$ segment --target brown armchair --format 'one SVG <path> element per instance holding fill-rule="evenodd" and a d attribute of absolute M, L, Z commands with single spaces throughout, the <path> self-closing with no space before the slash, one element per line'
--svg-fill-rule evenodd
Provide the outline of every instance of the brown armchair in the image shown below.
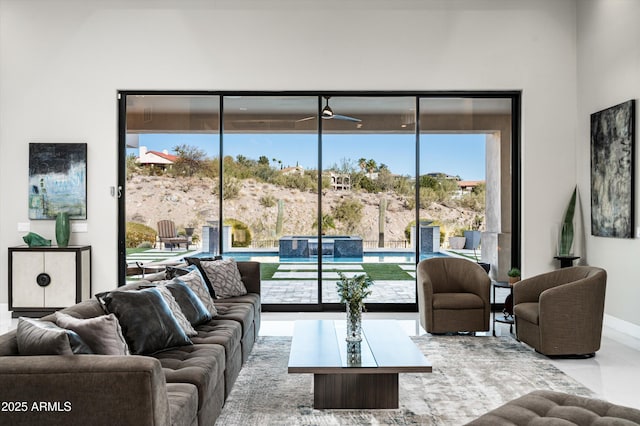
<path fill-rule="evenodd" d="M 569 355 L 592 356 L 600 348 L 606 284 L 606 271 L 600 268 L 585 266 L 578 266 L 556 270 L 528 278 L 516 283 L 513 288 L 514 300 L 514 310 L 517 339 L 531 346 L 537 351 L 547 356 L 565 356 Z"/>
<path fill-rule="evenodd" d="M 417 267 L 418 306 L 421 326 L 430 333 L 467 332 L 486 331 L 490 330 L 490 290 L 491 282 L 485 270 L 476 263 L 465 259 L 446 257 L 438 257 L 420 261 Z"/>

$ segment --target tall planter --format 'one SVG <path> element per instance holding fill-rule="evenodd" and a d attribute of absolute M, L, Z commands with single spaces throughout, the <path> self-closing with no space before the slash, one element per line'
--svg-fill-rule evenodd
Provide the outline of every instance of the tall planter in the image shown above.
<path fill-rule="evenodd" d="M 478 248 L 480 244 L 481 238 L 481 232 L 476 230 L 464 230 L 465 243 L 464 248 L 474 250 Z"/>
<path fill-rule="evenodd" d="M 56 217 L 56 224 L 55 228 L 56 240 L 58 247 L 67 247 L 69 242 L 70 234 L 70 223 L 69 214 L 66 212 L 60 212 Z"/>

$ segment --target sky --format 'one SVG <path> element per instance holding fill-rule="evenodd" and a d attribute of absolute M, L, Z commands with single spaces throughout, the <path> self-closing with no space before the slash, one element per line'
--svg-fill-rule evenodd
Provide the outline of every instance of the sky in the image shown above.
<path fill-rule="evenodd" d="M 326 169 L 335 165 L 339 167 L 346 162 L 358 169 L 358 160 L 362 158 L 375 160 L 378 165 L 385 164 L 393 174 L 415 176 L 415 135 L 381 134 L 354 135 L 350 134 L 325 134 L 323 138 L 322 168 Z M 420 139 L 420 174 L 440 172 L 459 177 L 463 180 L 485 180 L 485 134 L 421 134 Z M 317 149 L 318 136 L 313 134 L 224 134 L 224 154 L 235 158 L 238 154 L 256 160 L 264 154 L 271 162 L 275 157 L 276 161 L 271 164 L 284 167 L 300 165 L 306 169 L 317 169 L 318 147 Z M 139 136 L 139 145 L 158 151 L 166 150 L 170 153 L 174 153 L 173 148 L 183 144 L 195 146 L 203 150 L 211 157 L 218 156 L 218 134 L 144 134 Z M 128 149 L 128 153 L 138 154 L 136 149 Z"/>

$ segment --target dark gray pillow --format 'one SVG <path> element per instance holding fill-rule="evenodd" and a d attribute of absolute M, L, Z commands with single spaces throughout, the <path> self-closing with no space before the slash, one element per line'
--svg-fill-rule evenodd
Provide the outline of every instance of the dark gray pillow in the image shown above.
<path fill-rule="evenodd" d="M 117 318 L 114 314 L 103 315 L 98 317 L 88 318 L 76 318 L 70 315 L 60 312 L 56 312 L 56 322 L 58 326 L 75 332 L 90 346 L 94 353 L 106 355 L 129 355 L 130 353 Z"/>
<path fill-rule="evenodd" d="M 175 279 L 164 284 L 170 291 L 174 297 L 188 321 L 194 326 L 202 324 L 211 320 L 212 316 L 198 296 L 192 291 L 186 283 L 182 282 L 179 278 L 175 278 Z"/>
<path fill-rule="evenodd" d="M 52 322 L 23 317 L 19 317 L 16 335 L 19 355 L 60 355 L 91 354 L 93 353 L 88 345 L 74 331 L 61 328 Z"/>
<path fill-rule="evenodd" d="M 114 313 L 118 319 L 129 348 L 133 354 L 149 354 L 173 347 L 193 344 L 172 313 L 167 303 L 156 288 L 147 288 L 139 291 L 113 291 L 95 295 L 108 313 Z"/>

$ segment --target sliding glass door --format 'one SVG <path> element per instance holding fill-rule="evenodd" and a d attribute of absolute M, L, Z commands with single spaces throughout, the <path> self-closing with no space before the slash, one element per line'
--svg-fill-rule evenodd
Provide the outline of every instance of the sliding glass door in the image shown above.
<path fill-rule="evenodd" d="M 223 253 L 238 260 L 257 260 L 262 263 L 263 281 L 261 297 L 264 304 L 305 306 L 318 304 L 318 268 L 312 245 L 318 234 L 318 101 L 316 96 L 224 96 L 223 101 L 224 106 L 223 135 L 223 232 L 222 237 Z"/>
<path fill-rule="evenodd" d="M 348 276 L 367 273 L 375 283 L 366 304 L 414 304 L 416 299 L 415 288 L 415 252 L 406 231 L 415 217 L 415 147 L 416 97 L 335 96 L 323 98 L 323 108 L 330 107 L 334 116 L 322 121 L 322 173 L 332 182 L 322 196 L 323 240 L 322 270 L 323 274 L 322 299 L 324 303 L 337 303 L 336 282 L 341 272 Z"/>
<path fill-rule="evenodd" d="M 499 280 L 509 267 L 519 264 L 519 211 L 517 190 L 519 186 L 517 112 L 519 93 L 449 93 L 246 93 L 198 92 L 190 93 L 122 92 L 120 104 L 121 189 L 119 246 L 123 281 L 139 279 L 167 264 L 179 262 L 187 255 L 205 257 L 215 256 L 262 262 L 262 300 L 266 310 L 323 310 L 340 308 L 336 287 L 340 272 L 350 276 L 367 273 L 374 282 L 373 293 L 366 302 L 369 310 L 414 310 L 416 306 L 415 266 L 420 260 L 435 256 L 456 256 L 485 264 L 492 277 Z M 183 243 L 172 243 L 162 237 L 159 221 L 168 221 Z"/>

